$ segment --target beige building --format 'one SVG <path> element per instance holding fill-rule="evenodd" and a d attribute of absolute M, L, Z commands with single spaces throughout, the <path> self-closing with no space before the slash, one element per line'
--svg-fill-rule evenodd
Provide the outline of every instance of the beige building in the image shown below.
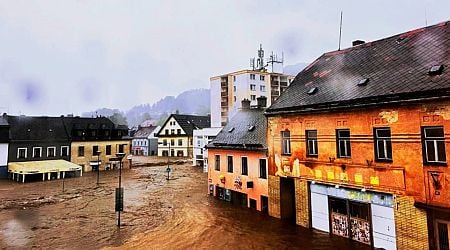
<path fill-rule="evenodd" d="M 127 159 L 130 154 L 131 140 L 112 140 L 110 141 L 77 141 L 71 143 L 71 162 L 72 162 L 81 166 L 84 172 L 94 171 L 100 162 L 100 170 L 114 169 L 119 167 L 119 160 L 116 156 L 116 153 L 126 153 L 122 161 L 122 168 L 128 168 L 130 164 L 128 159 Z M 101 151 L 99 158 L 96 151 Z"/>

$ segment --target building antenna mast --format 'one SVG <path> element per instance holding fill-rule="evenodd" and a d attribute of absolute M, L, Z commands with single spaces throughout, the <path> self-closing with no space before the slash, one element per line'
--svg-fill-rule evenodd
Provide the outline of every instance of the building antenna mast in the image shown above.
<path fill-rule="evenodd" d="M 341 10 L 340 18 L 340 22 L 339 37 L 339 41 L 338 52 L 341 48 L 341 39 L 342 35 L 341 37 L 342 33 L 342 21 L 343 13 Z"/>

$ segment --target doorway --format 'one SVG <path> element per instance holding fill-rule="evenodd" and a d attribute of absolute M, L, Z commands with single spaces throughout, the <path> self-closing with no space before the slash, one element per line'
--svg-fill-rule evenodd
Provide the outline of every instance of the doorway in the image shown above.
<path fill-rule="evenodd" d="M 261 212 L 265 213 L 263 214 L 268 214 L 268 204 L 269 206 L 268 197 L 266 196 L 261 196 Z"/>
<path fill-rule="evenodd" d="M 296 223 L 296 219 L 295 198 L 295 188 L 294 179 L 292 178 L 281 178 L 280 181 L 280 207 L 281 219 L 283 219 Z"/>
<path fill-rule="evenodd" d="M 449 250 L 450 244 L 449 238 L 450 234 L 449 235 L 450 229 L 450 222 L 439 220 L 435 222 L 437 223 L 436 224 L 437 229 L 436 232 L 437 232 L 438 250 Z"/>

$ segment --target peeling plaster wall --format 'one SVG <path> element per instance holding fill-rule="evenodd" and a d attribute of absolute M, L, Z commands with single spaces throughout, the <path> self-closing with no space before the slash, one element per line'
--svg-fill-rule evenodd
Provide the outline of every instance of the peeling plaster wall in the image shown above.
<path fill-rule="evenodd" d="M 413 197 L 417 201 L 446 207 L 450 207 L 450 186 L 448 182 L 450 178 L 450 170 L 446 167 L 439 166 L 423 165 L 421 133 L 421 126 L 443 126 L 446 137 L 446 158 L 450 161 L 450 101 L 441 101 L 405 106 L 401 105 L 388 107 L 317 114 L 297 115 L 287 115 L 268 117 L 268 128 L 267 139 L 269 147 L 269 174 L 281 176 L 296 176 L 325 183 L 346 185 L 352 187 L 362 187 L 383 192 L 399 194 Z M 393 162 L 377 162 L 375 158 L 373 131 L 375 127 L 390 127 L 392 136 Z M 337 158 L 336 145 L 336 129 L 350 129 L 352 158 Z M 318 158 L 306 157 L 305 130 L 318 130 Z M 291 155 L 281 155 L 281 132 L 287 129 L 291 132 Z M 439 172 L 441 180 L 442 188 L 437 196 L 430 178 L 431 172 Z"/>

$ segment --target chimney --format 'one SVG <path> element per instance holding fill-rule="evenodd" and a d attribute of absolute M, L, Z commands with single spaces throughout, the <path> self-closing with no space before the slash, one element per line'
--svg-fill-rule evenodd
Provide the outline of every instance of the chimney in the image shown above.
<path fill-rule="evenodd" d="M 242 110 L 246 110 L 250 109 L 250 100 L 247 99 L 243 99 L 241 102 L 241 108 Z"/>
<path fill-rule="evenodd" d="M 365 41 L 361 40 L 355 40 L 352 42 L 352 46 L 355 46 L 360 45 L 365 43 Z"/>
<path fill-rule="evenodd" d="M 257 98 L 257 107 L 260 108 L 265 108 L 267 105 L 267 97 L 263 96 L 261 96 Z"/>

